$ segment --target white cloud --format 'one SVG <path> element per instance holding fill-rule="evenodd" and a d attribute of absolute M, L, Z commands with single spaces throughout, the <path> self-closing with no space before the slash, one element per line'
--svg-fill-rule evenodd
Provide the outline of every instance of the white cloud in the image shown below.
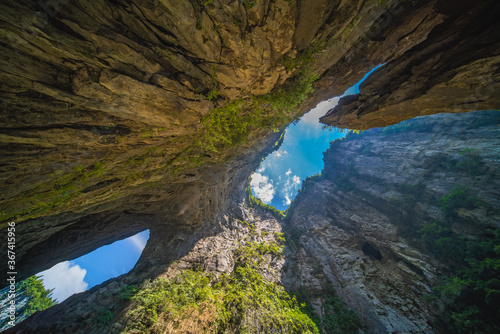
<path fill-rule="evenodd" d="M 147 237 L 143 235 L 137 234 L 129 238 L 128 239 L 128 240 L 139 253 L 143 253 L 142 252 L 147 242 Z"/>
<path fill-rule="evenodd" d="M 259 173 L 253 173 L 251 177 L 251 186 L 254 193 L 256 197 L 257 197 L 263 202 L 267 204 L 271 202 L 274 197 L 275 190 L 274 189 L 272 180 L 268 180 L 270 178 Z"/>
<path fill-rule="evenodd" d="M 53 294 L 54 298 L 61 302 L 76 293 L 86 291 L 88 287 L 88 283 L 83 280 L 87 271 L 78 265 L 72 265 L 69 261 L 65 261 L 58 264 L 49 269 L 38 274 L 40 276 L 42 276 L 43 282 L 46 289 L 54 289 Z"/>
<path fill-rule="evenodd" d="M 284 204 L 286 205 L 290 205 L 291 203 L 291 201 L 288 195 L 285 195 L 285 199 Z"/>
<path fill-rule="evenodd" d="M 300 188 L 301 184 L 301 180 L 299 176 L 295 175 L 293 175 L 291 169 L 290 169 L 285 173 L 286 175 L 286 182 L 280 183 L 279 182 L 278 188 L 280 194 L 283 199 L 284 197 L 283 204 L 284 205 L 290 205 L 291 203 L 291 199 L 299 188 Z"/>
<path fill-rule="evenodd" d="M 261 166 L 257 171 L 260 173 L 263 173 L 265 170 L 266 169 L 265 166 Z"/>
<path fill-rule="evenodd" d="M 275 151 L 272 153 L 274 156 L 274 158 L 279 158 L 283 157 L 289 153 L 285 150 L 284 151 L 278 150 L 279 151 Z"/>
<path fill-rule="evenodd" d="M 338 103 L 340 97 L 336 97 L 320 103 L 301 118 L 301 122 L 308 123 L 306 124 L 312 125 L 316 128 L 321 128 L 323 124 L 319 123 L 319 118 L 323 116 Z"/>

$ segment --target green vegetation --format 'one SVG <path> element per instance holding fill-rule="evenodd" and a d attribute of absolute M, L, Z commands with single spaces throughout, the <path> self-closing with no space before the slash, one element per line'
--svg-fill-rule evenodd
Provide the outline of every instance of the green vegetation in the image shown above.
<path fill-rule="evenodd" d="M 204 127 L 202 139 L 198 141 L 197 146 L 206 151 L 211 152 L 219 152 L 220 149 L 226 147 L 233 147 L 246 142 L 248 134 L 252 125 L 250 118 L 243 115 L 244 109 L 248 103 L 242 99 L 240 99 L 221 107 L 213 110 L 201 121 Z"/>
<path fill-rule="evenodd" d="M 291 226 L 285 234 L 285 242 L 286 246 L 292 250 L 296 250 L 295 251 L 299 250 L 300 246 L 300 236 L 301 236 L 306 232 L 301 230 L 300 230 Z"/>
<path fill-rule="evenodd" d="M 321 292 L 317 294 L 310 294 L 304 287 L 300 287 L 294 294 L 298 301 L 304 305 L 304 311 L 317 325 L 323 333 L 342 334 L 351 334 L 358 333 L 362 326 L 360 319 L 352 309 L 347 308 L 337 295 L 332 283 L 327 279 L 323 279 Z M 321 318 L 317 315 L 312 305 L 312 300 L 319 298 L 323 300 L 322 310 L 323 314 Z"/>
<path fill-rule="evenodd" d="M 107 308 L 105 307 L 101 307 L 95 312 L 95 316 L 92 320 L 93 324 L 98 325 L 96 326 L 101 327 L 105 326 L 110 323 L 114 316 L 112 312 Z"/>
<path fill-rule="evenodd" d="M 459 152 L 460 157 L 456 159 L 452 158 L 446 159 L 440 163 L 443 167 L 457 171 L 464 172 L 472 176 L 477 176 L 485 174 L 487 171 L 486 165 L 480 156 L 477 154 L 475 149 L 468 148 L 464 148 Z"/>
<path fill-rule="evenodd" d="M 214 0 L 202 0 L 201 2 L 203 6 L 206 6 L 212 3 Z"/>
<path fill-rule="evenodd" d="M 251 129 L 262 128 L 274 129 L 283 126 L 292 120 L 291 113 L 313 90 L 312 83 L 318 78 L 310 74 L 298 77 L 286 84 L 281 88 L 266 95 L 257 97 L 253 96 L 246 100 L 240 99 L 213 110 L 201 121 L 204 127 L 202 139 L 198 141 L 197 147 L 208 152 L 218 152 L 222 148 L 234 147 L 242 144 L 246 142 Z"/>
<path fill-rule="evenodd" d="M 457 213 L 457 209 L 463 208 L 472 209 L 476 207 L 479 203 L 478 199 L 470 195 L 467 191 L 467 187 L 463 187 L 455 186 L 450 194 L 443 196 L 439 201 L 440 207 L 444 215 L 444 218 L 453 218 Z"/>
<path fill-rule="evenodd" d="M 163 332 L 167 327 L 177 331 L 186 327 L 195 332 L 210 332 L 214 333 L 235 332 L 239 333 L 262 332 L 319 333 L 316 326 L 307 315 L 303 313 L 296 299 L 289 296 L 283 287 L 273 282 L 266 281 L 260 272 L 267 264 L 263 257 L 266 253 L 282 257 L 283 246 L 268 242 L 242 244 L 235 252 L 237 259 L 236 265 L 232 274 L 222 274 L 218 279 L 215 275 L 193 270 L 183 270 L 173 279 L 160 278 L 145 284 L 133 298 L 135 307 L 130 312 L 131 322 L 127 328 L 131 331 L 139 331 L 143 333 Z"/>
<path fill-rule="evenodd" d="M 421 242 L 431 249 L 438 258 L 453 265 L 456 270 L 452 276 L 444 279 L 443 283 L 434 287 L 433 294 L 425 298 L 437 308 L 443 308 L 442 304 L 447 306 L 444 316 L 449 330 L 458 333 L 477 333 L 498 332 L 500 328 L 500 230 L 488 230 L 479 239 L 473 239 L 458 235 L 451 229 L 452 223 L 459 219 L 458 211 L 463 208 L 473 209 L 479 204 L 478 200 L 469 194 L 466 187 L 455 187 L 449 194 L 442 197 L 439 202 L 443 213 L 442 219 L 425 224 L 418 232 L 421 236 Z"/>
<path fill-rule="evenodd" d="M 22 315 L 30 316 L 38 311 L 42 311 L 58 303 L 56 300 L 52 298 L 52 290 L 47 290 L 43 285 L 41 277 L 34 275 L 23 281 L 17 284 L 17 293 L 25 295 L 28 299 L 26 306 L 22 310 Z"/>
<path fill-rule="evenodd" d="M 217 152 L 221 149 L 240 145 L 246 142 L 251 129 L 265 128 L 276 129 L 292 121 L 293 110 L 314 91 L 312 84 L 319 78 L 312 73 L 311 66 L 317 53 L 324 49 L 324 43 L 314 43 L 295 58 L 286 58 L 282 61 L 284 66 L 296 74 L 281 87 L 265 95 L 259 96 L 250 96 L 246 99 L 239 99 L 214 109 L 202 120 L 203 128 L 203 134 L 196 146 L 204 152 Z M 216 87 L 215 67 L 212 67 L 212 79 Z M 217 97 L 212 88 L 209 97 Z"/>
<path fill-rule="evenodd" d="M 316 55 L 326 49 L 328 45 L 324 41 L 316 40 L 311 43 L 308 48 L 307 48 L 294 58 L 287 56 L 284 57 L 281 62 L 286 69 L 290 70 L 300 70 L 306 72 L 310 70 L 310 66 L 314 63 Z"/>
<path fill-rule="evenodd" d="M 256 6 L 257 4 L 256 0 L 240 0 L 240 2 L 242 2 L 244 6 L 247 10 L 252 8 Z"/>
<path fill-rule="evenodd" d="M 356 16 L 355 16 L 347 26 L 342 33 L 343 36 L 347 39 L 350 35 L 354 29 L 358 24 L 361 19 L 362 18 L 358 15 Z"/>
<path fill-rule="evenodd" d="M 131 300 L 133 296 L 137 293 L 138 289 L 135 285 L 126 285 L 121 288 L 119 294 L 120 299 L 127 300 Z"/>
<path fill-rule="evenodd" d="M 281 211 L 271 206 L 264 203 L 259 199 L 254 196 L 253 195 L 251 190 L 250 181 L 247 186 L 246 191 L 248 196 L 249 202 L 250 207 L 259 207 L 264 209 L 271 213 L 275 218 L 279 220 L 283 220 L 285 219 L 287 215 L 288 209 L 285 211 Z"/>
<path fill-rule="evenodd" d="M 43 185 L 34 190 L 32 195 L 27 198 L 15 208 L 8 212 L 4 211 L 0 214 L 0 221 L 6 221 L 15 219 L 18 220 L 22 217 L 25 219 L 42 215 L 48 212 L 53 208 L 65 205 L 80 194 L 88 186 L 89 180 L 102 177 L 106 164 L 105 160 L 101 160 L 92 165 L 87 167 L 79 166 L 75 167 L 72 172 L 61 176 L 59 171 L 54 172 L 54 176 L 58 176 L 49 184 Z"/>

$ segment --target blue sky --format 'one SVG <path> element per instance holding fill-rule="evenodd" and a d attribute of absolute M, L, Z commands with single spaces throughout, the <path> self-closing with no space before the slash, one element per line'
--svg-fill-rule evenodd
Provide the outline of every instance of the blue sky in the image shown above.
<path fill-rule="evenodd" d="M 339 98 L 337 97 L 321 103 L 301 118 L 300 122 L 287 128 L 283 142 L 280 148 L 269 155 L 261 164 L 259 168 L 251 177 L 251 185 L 253 194 L 267 204 L 271 205 L 280 210 L 285 210 L 296 195 L 301 186 L 303 180 L 309 176 L 319 173 L 323 169 L 322 154 L 329 146 L 331 141 L 344 136 L 340 130 L 329 131 L 328 129 L 322 129 L 323 124 L 319 123 L 319 118 L 336 105 Z"/>
<path fill-rule="evenodd" d="M 60 302 L 66 299 L 73 294 L 87 290 L 109 279 L 123 274 L 128 272 L 133 268 L 140 256 L 149 238 L 149 229 L 126 239 L 115 242 L 97 249 L 90 253 L 71 261 L 65 261 L 58 264 L 49 269 L 38 274 L 43 280 L 44 286 L 48 289 L 54 289 L 53 296 Z"/>
<path fill-rule="evenodd" d="M 330 142 L 345 135 L 338 129 L 324 129 L 318 119 L 337 104 L 339 97 L 335 97 L 321 103 L 302 117 L 297 124 L 291 124 L 286 130 L 284 141 L 279 149 L 268 156 L 252 176 L 251 184 L 254 195 L 267 204 L 271 205 L 280 210 L 284 210 L 288 207 L 300 188 L 303 180 L 309 176 L 320 173 L 323 168 L 322 153 L 329 147 Z M 111 278 L 127 273 L 133 268 L 140 256 L 149 238 L 149 229 L 131 237 L 100 248 L 86 255 L 70 261 L 64 261 L 45 271 L 38 274 L 43 280 L 46 289 L 54 289 L 53 297 L 61 302 L 73 294 L 87 290 Z M 347 95 L 359 93 L 359 84 L 380 65 L 373 69 L 359 82 L 343 94 Z"/>
<path fill-rule="evenodd" d="M 331 141 L 346 135 L 338 128 L 323 129 L 323 124 L 319 123 L 319 118 L 336 105 L 340 97 L 335 97 L 320 103 L 301 118 L 298 123 L 289 125 L 286 130 L 283 142 L 279 149 L 271 153 L 261 164 L 258 170 L 251 175 L 251 187 L 253 194 L 265 203 L 271 205 L 279 210 L 285 210 L 297 194 L 305 178 L 321 172 L 323 168 L 323 153 L 329 146 Z M 366 74 L 357 84 L 349 88 L 342 96 L 355 94 L 359 93 L 359 85 L 374 71 L 383 65 L 379 65 Z"/>

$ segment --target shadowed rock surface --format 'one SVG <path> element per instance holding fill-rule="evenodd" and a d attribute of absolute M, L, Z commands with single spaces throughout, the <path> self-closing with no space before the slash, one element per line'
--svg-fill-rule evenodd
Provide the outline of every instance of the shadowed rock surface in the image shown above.
<path fill-rule="evenodd" d="M 497 18 L 500 14 L 500 5 L 496 2 L 483 2 L 465 1 L 451 2 L 443 1 L 436 5 L 442 21 L 418 45 L 413 45 L 411 51 L 394 57 L 361 84 L 359 95 L 346 97 L 340 100 L 338 105 L 327 113 L 320 121 L 342 128 L 366 129 L 374 127 L 381 127 L 397 123 L 402 119 L 409 118 L 419 115 L 428 115 L 440 112 L 459 112 L 497 108 L 500 103 L 500 47 L 499 38 L 500 24 Z M 393 39 L 394 32 L 386 32 L 384 37 L 389 40 Z"/>
<path fill-rule="evenodd" d="M 50 310 L 36 315 L 11 331 L 54 332 L 105 332 L 114 325 L 96 330 L 89 319 L 96 318 L 91 303 L 112 308 L 117 317 L 127 306 L 116 297 L 122 285 L 137 284 L 167 272 L 171 263 L 189 254 L 199 240 L 222 233 L 225 221 L 236 230 L 231 219 L 250 219 L 245 198 L 248 177 L 279 137 L 278 130 L 318 102 L 341 93 L 377 64 L 387 64 L 366 81 L 359 96 L 343 99 L 336 110 L 322 120 L 326 123 L 361 129 L 391 124 L 419 115 L 440 112 L 465 112 L 473 109 L 498 108 L 498 4 L 494 1 L 306 1 L 133 1 L 62 1 L 50 3 L 6 0 L 0 4 L 0 120 L 1 185 L 0 216 L 2 231 L 10 220 L 17 223 L 16 255 L 18 279 L 29 277 L 61 261 L 73 259 L 99 247 L 150 228 L 151 237 L 135 269 L 127 275 L 72 298 Z M 425 322 L 435 316 L 417 301 L 416 311 L 402 311 L 381 296 L 384 286 L 371 289 L 339 294 L 348 305 L 358 310 L 364 323 L 380 331 L 391 328 L 419 330 L 431 328 Z M 379 239 L 359 240 L 355 241 L 350 252 L 399 268 Z M 6 260 L 0 266 L 0 278 L 5 286 Z M 385 193 L 379 201 L 371 194 L 372 205 L 385 203 Z M 364 303 L 371 293 L 380 305 Z M 230 268 L 231 260 L 221 259 L 221 268 Z M 334 287 L 342 289 L 345 285 L 331 277 Z M 364 214 L 356 207 L 350 207 L 354 215 Z M 257 215 L 251 219 L 257 223 L 265 219 Z M 396 291 L 405 299 L 409 294 Z M 5 259 L 6 248 L 0 251 Z M 314 244 L 308 251 L 316 252 Z"/>
<path fill-rule="evenodd" d="M 431 247 L 421 244 L 422 233 L 418 232 L 425 224 L 442 219 L 441 199 L 459 187 L 464 188 L 481 203 L 474 207 L 461 207 L 450 228 L 458 234 L 473 240 L 481 240 L 488 229 L 496 230 L 500 227 L 499 160 L 499 133 L 500 111 L 470 113 L 466 115 L 438 115 L 410 120 L 384 129 L 372 129 L 335 141 L 325 153 L 325 168 L 321 176 L 309 179 L 295 200 L 286 226 L 290 235 L 296 235 L 296 249 L 290 253 L 290 264 L 286 273 L 285 285 L 292 291 L 305 285 L 317 304 L 321 304 L 325 281 L 331 282 L 339 294 L 369 324 L 368 333 L 410 333 L 455 332 L 450 328 L 442 325 L 439 312 L 422 299 L 439 280 L 453 272 L 458 266 L 457 261 L 444 263 L 436 258 L 436 246 Z M 292 263 L 298 263 L 294 276 Z M 298 281 L 295 277 L 297 272 L 301 276 Z M 453 161 L 471 162 L 462 164 Z"/>

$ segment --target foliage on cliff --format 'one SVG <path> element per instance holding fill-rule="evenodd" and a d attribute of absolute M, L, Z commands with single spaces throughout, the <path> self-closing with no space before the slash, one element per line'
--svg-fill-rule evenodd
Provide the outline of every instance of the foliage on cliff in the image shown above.
<path fill-rule="evenodd" d="M 319 333 L 315 324 L 303 311 L 294 297 L 290 297 L 281 285 L 266 280 L 261 272 L 267 264 L 263 257 L 267 255 L 282 257 L 283 246 L 277 243 L 253 243 L 249 242 L 235 251 L 237 262 L 233 272 L 216 277 L 212 274 L 189 269 L 183 270 L 173 279 L 159 278 L 145 285 L 133 298 L 135 305 L 130 312 L 131 323 L 128 327 L 128 333 L 153 333 L 171 330 L 182 332 L 187 329 L 199 332 L 229 333 L 264 332 L 310 333 Z"/>
<path fill-rule="evenodd" d="M 451 225 L 462 218 L 457 215 L 460 209 L 477 207 L 481 203 L 468 192 L 466 187 L 456 187 L 447 195 L 443 196 L 440 200 L 441 209 L 443 213 L 442 219 L 425 224 L 419 231 L 423 243 L 435 253 L 437 257 L 451 264 L 456 270 L 454 275 L 443 279 L 442 283 L 434 287 L 433 295 L 426 296 L 428 300 L 433 302 L 435 307 L 440 308 L 446 305 L 444 313 L 448 327 L 457 333 L 491 333 L 500 331 L 500 230 L 486 230 L 480 239 L 473 239 L 462 236 L 453 231 Z"/>
<path fill-rule="evenodd" d="M 46 309 L 58 303 L 52 296 L 52 289 L 45 289 L 41 277 L 35 275 L 19 283 L 18 289 L 18 293 L 24 294 L 28 298 L 28 302 L 26 306 L 22 312 L 29 316 L 35 313 Z"/>
<path fill-rule="evenodd" d="M 361 321 L 355 311 L 346 307 L 346 306 L 338 296 L 335 289 L 332 284 L 328 279 L 322 279 L 321 284 L 322 288 L 321 293 L 312 293 L 302 286 L 296 291 L 294 293 L 298 301 L 305 305 L 304 312 L 310 316 L 312 320 L 316 323 L 323 333 L 340 334 L 357 334 L 362 327 Z M 320 318 L 312 304 L 312 299 L 316 298 L 322 298 L 322 305 L 321 307 L 322 315 Z"/>
<path fill-rule="evenodd" d="M 295 76 L 282 86 L 267 94 L 260 96 L 253 95 L 230 102 L 226 102 L 220 107 L 214 109 L 202 120 L 203 128 L 202 139 L 197 142 L 198 147 L 209 152 L 216 152 L 225 147 L 233 147 L 245 143 L 251 130 L 261 128 L 277 128 L 291 122 L 296 115 L 295 108 L 309 96 L 314 90 L 312 85 L 319 78 L 311 70 L 311 65 L 314 61 L 314 55 L 320 50 L 315 47 L 311 47 L 303 52 L 298 58 L 300 62 L 292 69 L 297 69 Z"/>

